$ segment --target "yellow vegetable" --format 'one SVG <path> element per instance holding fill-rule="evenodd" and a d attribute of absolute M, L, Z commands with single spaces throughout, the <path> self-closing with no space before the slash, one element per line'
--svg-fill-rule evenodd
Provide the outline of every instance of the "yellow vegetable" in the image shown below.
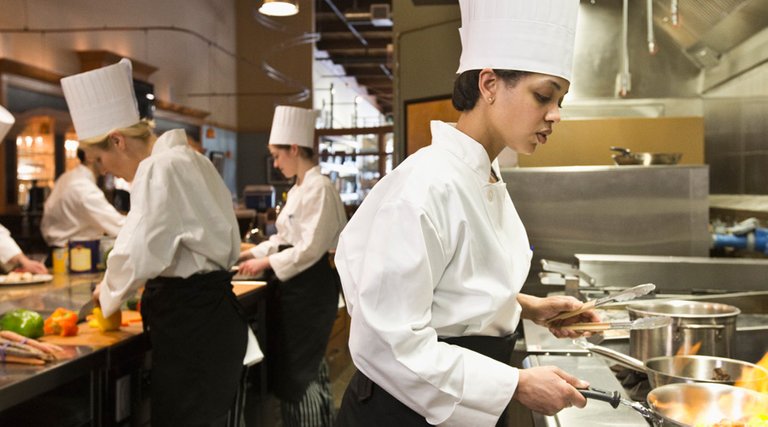
<path fill-rule="evenodd" d="M 104 317 L 100 308 L 101 307 L 94 307 L 92 314 L 87 317 L 88 323 L 91 326 L 99 329 L 102 331 L 112 331 L 117 330 L 120 328 L 122 321 L 122 312 L 119 310 L 107 318 Z"/>

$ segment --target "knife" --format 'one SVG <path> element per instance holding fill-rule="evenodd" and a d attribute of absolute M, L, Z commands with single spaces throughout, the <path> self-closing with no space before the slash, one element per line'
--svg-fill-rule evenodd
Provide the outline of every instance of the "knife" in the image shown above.
<path fill-rule="evenodd" d="M 81 322 L 85 321 L 87 316 L 92 313 L 95 303 L 93 298 L 92 297 L 88 299 L 88 301 L 79 309 L 78 314 L 78 323 Z"/>
<path fill-rule="evenodd" d="M 671 317 L 665 316 L 642 317 L 633 321 L 601 322 L 577 323 L 560 327 L 563 329 L 578 331 L 602 331 L 616 329 L 638 330 L 643 329 L 651 329 L 665 327 L 671 324 Z"/>
<path fill-rule="evenodd" d="M 589 301 L 583 304 L 582 308 L 562 313 L 548 320 L 550 322 L 575 316 L 589 310 L 606 304 L 610 302 L 619 302 L 631 300 L 640 296 L 646 295 L 654 290 L 656 286 L 653 284 L 649 283 L 636 286 L 614 294 L 601 298 Z"/>

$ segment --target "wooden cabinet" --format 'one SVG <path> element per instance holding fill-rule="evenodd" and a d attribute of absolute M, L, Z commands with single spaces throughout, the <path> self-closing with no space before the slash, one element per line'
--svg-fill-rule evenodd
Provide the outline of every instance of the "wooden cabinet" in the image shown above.
<path fill-rule="evenodd" d="M 326 359 L 329 366 L 330 374 L 330 381 L 332 382 L 337 379 L 342 372 L 351 364 L 351 358 L 348 346 L 350 319 L 345 307 L 339 307 L 326 352 Z"/>

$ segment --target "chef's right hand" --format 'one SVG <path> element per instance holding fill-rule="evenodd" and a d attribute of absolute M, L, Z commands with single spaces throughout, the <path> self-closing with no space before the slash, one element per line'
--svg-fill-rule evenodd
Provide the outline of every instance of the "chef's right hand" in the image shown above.
<path fill-rule="evenodd" d="M 590 387 L 587 382 L 579 379 L 554 366 L 543 366 L 519 370 L 519 378 L 517 387 L 513 397 L 526 407 L 539 413 L 550 416 L 567 407 L 576 406 L 582 409 L 586 404 L 586 398 L 576 389 Z"/>

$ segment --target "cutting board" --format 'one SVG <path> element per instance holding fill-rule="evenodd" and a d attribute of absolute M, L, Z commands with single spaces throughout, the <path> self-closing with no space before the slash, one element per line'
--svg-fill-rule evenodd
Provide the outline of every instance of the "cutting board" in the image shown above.
<path fill-rule="evenodd" d="M 49 335 L 39 338 L 40 341 L 61 345 L 80 346 L 87 346 L 95 348 L 100 348 L 113 345 L 143 332 L 143 328 L 140 313 L 136 311 L 124 310 L 122 313 L 122 321 L 125 326 L 116 331 L 103 332 L 98 329 L 91 326 L 86 322 L 83 322 L 78 325 L 79 329 L 78 335 L 67 337 Z"/>

